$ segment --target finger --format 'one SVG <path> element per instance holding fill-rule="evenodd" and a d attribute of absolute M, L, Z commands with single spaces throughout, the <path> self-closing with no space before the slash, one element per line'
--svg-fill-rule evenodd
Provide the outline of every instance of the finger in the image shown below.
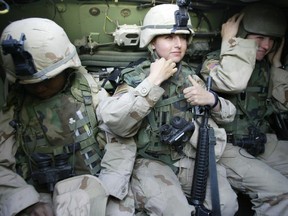
<path fill-rule="evenodd" d="M 281 44 L 280 47 L 283 47 L 285 43 L 285 38 L 284 36 L 281 40 Z"/>
<path fill-rule="evenodd" d="M 173 60 L 171 59 L 165 60 L 169 63 L 173 63 Z M 164 59 L 166 58 L 161 57 Z"/>
<path fill-rule="evenodd" d="M 176 63 L 172 61 L 173 62 L 170 62 L 171 67 L 174 68 L 176 67 Z"/>
<path fill-rule="evenodd" d="M 176 66 L 176 63 L 171 59 L 169 59 L 165 61 L 170 65 L 172 65 Z"/>
<path fill-rule="evenodd" d="M 189 75 L 188 78 L 190 82 L 192 85 L 193 86 L 199 86 L 199 85 L 196 80 L 193 79 L 191 75 Z"/>
<path fill-rule="evenodd" d="M 230 21 L 235 21 L 239 15 L 239 13 L 237 13 L 233 15 L 230 19 Z"/>
<path fill-rule="evenodd" d="M 243 18 L 244 17 L 244 13 L 241 13 L 236 20 L 236 23 L 239 24 Z"/>

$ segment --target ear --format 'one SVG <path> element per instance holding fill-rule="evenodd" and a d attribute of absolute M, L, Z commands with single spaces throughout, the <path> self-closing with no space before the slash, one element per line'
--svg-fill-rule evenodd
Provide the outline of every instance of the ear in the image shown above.
<path fill-rule="evenodd" d="M 154 37 L 149 44 L 150 48 L 153 50 L 157 49 L 156 48 L 155 45 L 156 41 L 156 37 Z"/>
<path fill-rule="evenodd" d="M 154 46 L 155 42 L 156 41 L 152 41 L 151 44 L 152 51 L 153 50 L 155 50 L 155 44 Z"/>

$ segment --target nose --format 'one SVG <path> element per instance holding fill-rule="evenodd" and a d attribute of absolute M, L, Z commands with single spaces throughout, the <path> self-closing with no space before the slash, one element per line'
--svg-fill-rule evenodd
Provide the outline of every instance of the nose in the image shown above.
<path fill-rule="evenodd" d="M 35 91 L 42 91 L 47 89 L 48 88 L 44 85 L 38 85 L 36 86 L 35 87 Z"/>
<path fill-rule="evenodd" d="M 265 50 L 269 49 L 270 49 L 270 48 L 273 44 L 273 40 L 271 39 L 269 38 L 271 37 L 264 37 L 260 44 L 261 47 L 267 49 Z"/>
<path fill-rule="evenodd" d="M 175 35 L 174 40 L 175 47 L 176 47 L 180 48 L 182 44 L 181 43 L 181 37 L 179 35 Z"/>
<path fill-rule="evenodd" d="M 43 90 L 47 90 L 47 87 L 44 83 L 40 82 L 41 83 L 37 83 L 25 86 L 31 91 L 34 91 L 35 93 L 45 91 Z"/>

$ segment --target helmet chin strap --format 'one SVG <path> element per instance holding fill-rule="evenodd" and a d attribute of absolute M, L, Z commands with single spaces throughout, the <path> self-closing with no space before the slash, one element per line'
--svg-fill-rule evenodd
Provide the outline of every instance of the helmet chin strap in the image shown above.
<path fill-rule="evenodd" d="M 149 51 L 151 55 L 151 59 L 153 62 L 157 59 L 161 59 L 160 58 L 155 49 L 153 49 L 151 43 L 150 43 L 147 48 L 148 48 Z"/>

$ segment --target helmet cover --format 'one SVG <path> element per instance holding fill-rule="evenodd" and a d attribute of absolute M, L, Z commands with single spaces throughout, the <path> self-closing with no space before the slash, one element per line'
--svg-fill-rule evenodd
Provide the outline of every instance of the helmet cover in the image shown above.
<path fill-rule="evenodd" d="M 141 28 L 140 41 L 140 48 L 146 47 L 153 39 L 155 36 L 169 34 L 186 34 L 190 35 L 188 43 L 191 43 L 194 32 L 192 28 L 191 20 L 189 15 L 187 12 L 188 18 L 187 24 L 184 28 L 179 28 L 175 27 L 177 24 L 176 15 L 179 10 L 178 5 L 174 4 L 161 4 L 151 8 L 147 13 L 144 18 L 143 25 Z"/>
<path fill-rule="evenodd" d="M 249 34 L 256 34 L 268 36 L 273 37 L 280 38 L 284 36 L 286 31 L 286 18 L 283 12 L 278 8 L 272 5 L 256 3 L 248 6 L 243 9 L 244 16 L 238 31 L 238 36 L 245 38 Z"/>
<path fill-rule="evenodd" d="M 77 68 L 81 66 L 81 63 L 74 45 L 70 41 L 63 28 L 51 20 L 43 18 L 29 18 L 13 22 L 6 27 L 3 31 L 0 39 L 1 45 L 1 55 L 8 80 L 15 82 L 17 80 L 22 84 L 27 84 L 36 83 L 54 77 L 63 71 L 68 68 Z M 29 73 L 23 72 L 19 72 L 19 65 L 24 65 L 24 68 L 29 68 Z M 17 60 L 19 60 L 19 56 L 24 58 L 17 64 Z M 30 63 L 28 67 L 25 65 L 27 61 Z M 21 48 L 19 52 L 19 47 Z"/>

